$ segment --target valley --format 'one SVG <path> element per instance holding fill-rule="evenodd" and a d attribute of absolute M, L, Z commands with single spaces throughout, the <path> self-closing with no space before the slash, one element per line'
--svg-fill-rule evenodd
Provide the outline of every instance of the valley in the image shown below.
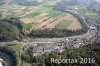
<path fill-rule="evenodd" d="M 77 65 L 81 66 L 86 64 L 88 66 L 92 65 L 93 66 L 99 66 L 100 58 L 100 33 L 100 7 L 99 9 L 100 4 L 96 1 L 92 0 L 83 0 L 85 1 L 79 0 L 0 0 L 0 2 L 3 4 L 0 4 L 0 50 L 2 49 L 7 52 L 9 56 L 10 53 L 11 55 L 11 61 L 13 56 L 14 62 L 11 63 L 16 65 L 14 66 L 74 66 L 72 65 L 77 66 Z M 51 63 L 50 59 L 52 58 L 58 59 L 69 58 L 74 58 L 78 59 L 83 58 L 88 58 L 95 62 L 88 63 L 88 60 L 86 63 L 82 64 L 79 63 L 79 62 L 75 64 L 67 63 L 69 64 L 61 63 L 62 64 L 55 63 Z M 2 59 L 5 60 L 9 63 L 7 60 L 8 59 L 9 60 L 10 58 L 7 56 L 4 56 L 9 58 L 4 58 Z M 1 52 L 0 58 L 4 57 L 2 55 L 3 52 Z"/>
<path fill-rule="evenodd" d="M 37 6 L 38 5 L 29 7 L 25 6 L 22 6 L 15 3 L 16 4 L 6 4 L 2 6 L 1 7 L 0 9 L 2 10 L 0 11 L 3 15 L 3 17 L 7 17 L 7 16 L 11 17 L 20 18 L 21 21 L 27 25 L 27 26 L 24 27 L 26 30 L 39 29 L 51 28 L 49 29 L 55 28 L 60 29 L 58 28 L 64 29 L 77 30 L 82 28 L 80 24 L 80 22 L 78 22 L 77 18 L 70 14 L 59 11 L 53 9 L 53 6 L 58 2 L 59 2 L 58 0 L 52 1 L 47 1 L 49 0 L 45 1 L 43 0 L 39 2 L 43 2 Z M 62 22 L 65 21 L 66 21 L 65 24 L 66 24 L 65 27 L 62 28 L 62 26 L 55 27 L 58 25 Z M 30 24 L 32 25 L 33 23 L 33 25 L 32 28 L 28 29 L 26 29 L 28 28 L 26 27 Z M 77 24 L 77 26 L 75 29 L 73 25 L 75 23 L 73 22 L 74 20 Z M 70 18 L 73 18 L 73 21 L 72 19 Z M 46 5 L 47 4 L 49 5 Z"/>

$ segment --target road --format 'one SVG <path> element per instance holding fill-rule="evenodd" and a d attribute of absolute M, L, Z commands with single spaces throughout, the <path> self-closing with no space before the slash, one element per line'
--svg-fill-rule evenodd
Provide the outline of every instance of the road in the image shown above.
<path fill-rule="evenodd" d="M 72 11 L 73 14 L 75 14 L 81 18 L 86 26 L 88 27 L 88 29 L 87 33 L 80 35 L 68 37 L 58 38 L 42 38 L 32 39 L 32 38 L 26 41 L 17 41 L 17 40 L 9 42 L 0 42 L 0 45 L 4 45 L 3 46 L 6 44 L 22 44 L 22 46 L 20 50 L 19 56 L 20 56 L 19 66 L 21 65 L 21 54 L 23 50 L 22 50 L 24 46 L 24 45 L 28 44 L 29 46 L 28 47 L 33 44 L 48 44 L 48 45 L 52 44 L 56 44 L 62 42 L 66 42 L 66 38 L 67 39 L 73 38 L 71 39 L 76 38 L 82 39 L 83 38 L 90 39 L 94 37 L 96 38 L 94 39 L 99 39 L 97 37 L 99 36 L 100 39 L 100 35 L 97 34 L 100 34 L 100 31 L 97 26 L 99 25 L 90 19 L 84 16 L 82 16 L 76 12 Z M 94 27 L 94 29 L 93 29 L 89 27 Z M 86 20 L 89 20 L 87 23 Z M 71 11 L 70 10 L 70 12 L 71 12 Z"/>
<path fill-rule="evenodd" d="M 88 29 L 88 32 L 84 34 L 75 36 L 68 37 L 58 38 L 43 38 L 31 39 L 26 42 L 22 41 L 18 42 L 20 41 L 14 40 L 16 41 L 6 42 L 0 42 L 0 44 L 4 44 L 2 45 L 7 44 L 39 44 L 44 43 L 49 44 L 53 43 L 60 42 L 64 41 L 65 39 L 72 38 L 90 38 L 94 37 L 97 33 L 98 30 L 96 25 L 97 25 L 94 21 L 90 20 L 90 22 L 86 22 L 87 17 L 84 17 L 75 12 L 71 12 L 73 13 L 79 16 L 80 16 L 81 19 L 85 21 L 83 22 L 87 25 Z M 90 27 L 94 27 L 96 29 L 91 29 Z"/>

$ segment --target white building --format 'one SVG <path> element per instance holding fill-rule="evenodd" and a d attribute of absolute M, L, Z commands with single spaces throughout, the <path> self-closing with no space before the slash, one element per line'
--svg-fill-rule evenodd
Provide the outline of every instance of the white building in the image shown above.
<path fill-rule="evenodd" d="M 0 62 L 0 66 L 3 66 L 2 63 L 3 62 Z"/>
<path fill-rule="evenodd" d="M 97 28 L 90 26 L 90 30 L 91 29 L 95 30 Z"/>
<path fill-rule="evenodd" d="M 3 59 L 0 58 L 0 66 L 4 66 L 2 64 Z"/>

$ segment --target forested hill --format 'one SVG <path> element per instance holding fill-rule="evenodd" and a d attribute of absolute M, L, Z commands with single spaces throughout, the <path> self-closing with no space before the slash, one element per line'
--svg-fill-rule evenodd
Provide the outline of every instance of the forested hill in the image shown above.
<path fill-rule="evenodd" d="M 23 26 L 22 28 L 21 23 L 18 19 L 14 18 L 3 18 L 5 19 L 0 19 L 0 41 L 11 41 L 17 39 L 21 38 L 20 39 L 22 38 L 22 30 Z"/>

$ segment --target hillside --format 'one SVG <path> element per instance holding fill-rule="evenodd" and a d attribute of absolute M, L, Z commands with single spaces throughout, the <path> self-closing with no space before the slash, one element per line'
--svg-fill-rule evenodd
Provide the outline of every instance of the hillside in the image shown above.
<path fill-rule="evenodd" d="M 14 40 L 20 38 L 21 38 L 22 32 L 22 28 L 20 24 L 21 23 L 18 23 L 16 19 L 11 19 L 3 18 L 5 19 L 0 19 L 0 41 L 9 41 Z M 14 22 L 14 20 L 15 20 L 15 21 Z"/>

